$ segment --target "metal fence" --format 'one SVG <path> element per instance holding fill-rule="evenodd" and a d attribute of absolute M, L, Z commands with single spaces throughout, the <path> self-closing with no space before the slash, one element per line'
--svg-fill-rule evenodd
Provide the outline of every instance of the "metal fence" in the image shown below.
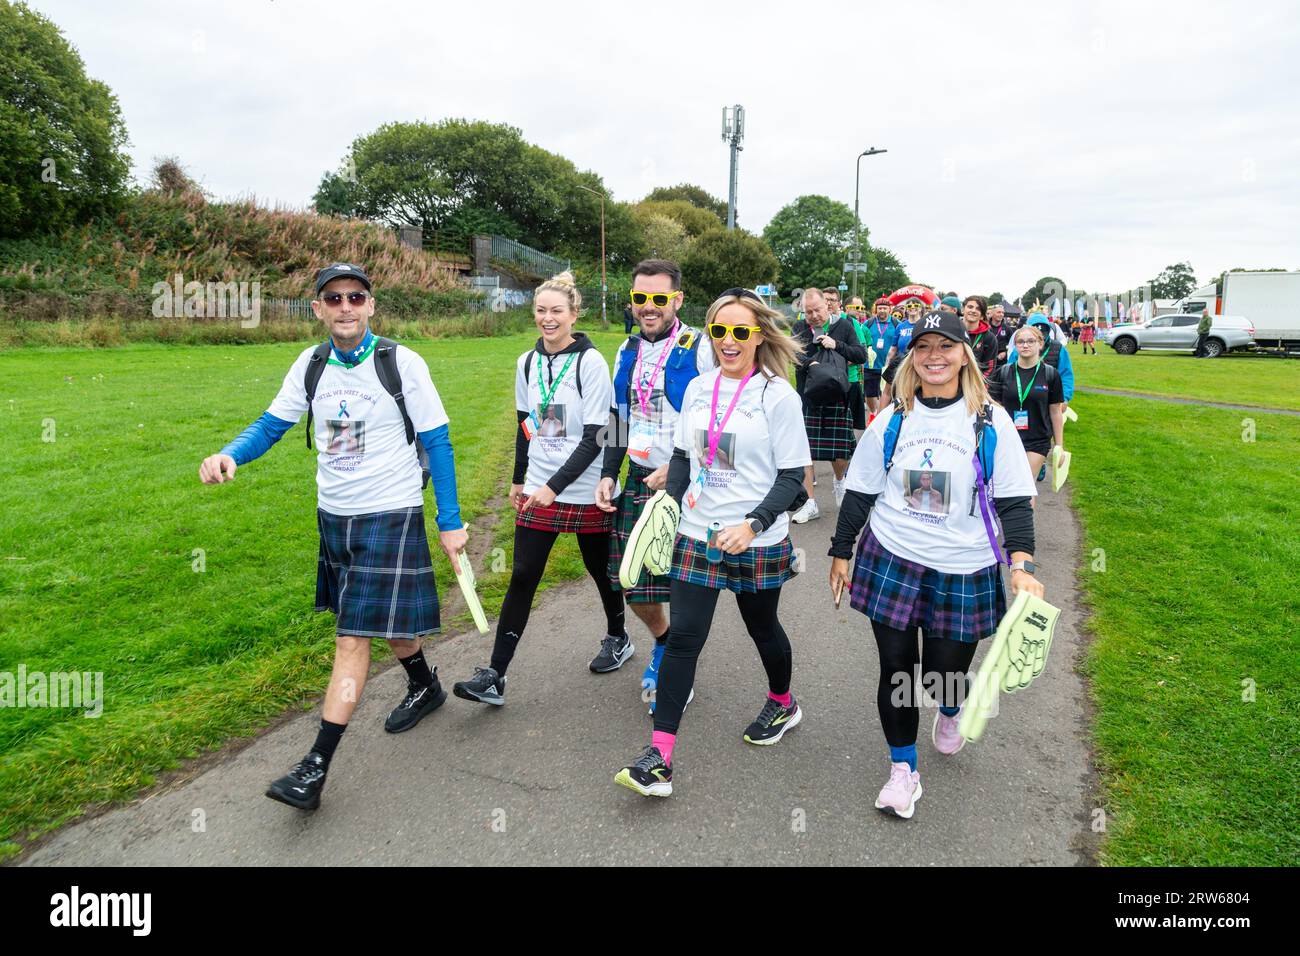
<path fill-rule="evenodd" d="M 491 259 L 516 265 L 530 274 L 539 277 L 549 277 L 571 268 L 570 260 L 563 260 L 550 256 L 523 244 L 494 234 L 491 238 Z"/>

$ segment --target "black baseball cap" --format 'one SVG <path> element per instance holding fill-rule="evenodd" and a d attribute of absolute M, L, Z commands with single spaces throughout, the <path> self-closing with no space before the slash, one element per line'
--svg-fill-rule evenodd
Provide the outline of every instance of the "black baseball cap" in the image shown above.
<path fill-rule="evenodd" d="M 915 341 L 925 334 L 937 334 L 959 343 L 969 343 L 969 337 L 962 318 L 957 314 L 933 310 L 925 313 L 914 325 L 911 342 Z"/>
<path fill-rule="evenodd" d="M 346 263 L 335 263 L 317 271 L 315 283 L 315 291 L 318 295 L 327 283 L 338 278 L 350 278 L 355 279 L 363 284 L 367 290 L 371 290 L 371 282 L 363 269 L 358 265 Z"/>

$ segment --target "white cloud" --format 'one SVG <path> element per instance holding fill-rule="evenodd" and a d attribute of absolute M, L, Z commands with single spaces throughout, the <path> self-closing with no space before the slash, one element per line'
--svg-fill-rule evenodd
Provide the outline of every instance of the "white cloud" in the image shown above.
<path fill-rule="evenodd" d="M 121 101 L 140 175 L 154 155 L 175 154 L 218 196 L 254 194 L 269 202 L 305 207 L 324 172 L 337 166 L 351 140 L 387 121 L 463 116 L 516 124 L 528 139 L 601 174 L 617 198 L 637 199 L 654 185 L 691 181 L 726 196 L 728 155 L 718 131 L 721 107 L 738 102 L 746 107 L 747 135 L 740 163 L 739 220 L 753 230 L 799 193 L 822 193 L 852 204 L 855 155 L 872 144 L 890 151 L 862 162 L 862 214 L 874 240 L 895 250 L 917 277 L 963 291 L 1018 292 L 1049 272 L 1088 289 L 1127 289 L 1176 260 L 1190 259 L 1201 277 L 1230 266 L 1300 266 L 1300 123 L 1294 99 L 1300 84 L 1300 26 L 1287 3 L 880 3 L 643 4 L 503 2 L 463 5 L 392 2 L 124 2 L 107 5 L 85 0 L 35 0 L 79 49 L 91 75 L 107 82 Z"/>

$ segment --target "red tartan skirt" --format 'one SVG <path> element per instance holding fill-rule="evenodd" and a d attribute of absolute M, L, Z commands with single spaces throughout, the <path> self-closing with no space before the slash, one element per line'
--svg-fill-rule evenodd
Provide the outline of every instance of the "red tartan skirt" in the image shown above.
<path fill-rule="evenodd" d="M 604 512 L 593 503 L 580 505 L 557 502 L 546 508 L 535 507 L 524 513 L 516 513 L 516 526 L 561 533 L 598 533 L 609 534 L 613 528 L 614 513 Z"/>

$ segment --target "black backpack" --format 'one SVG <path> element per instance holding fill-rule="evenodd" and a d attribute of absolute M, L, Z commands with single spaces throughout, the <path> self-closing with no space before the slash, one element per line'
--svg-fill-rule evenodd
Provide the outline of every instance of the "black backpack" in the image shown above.
<path fill-rule="evenodd" d="M 427 487 L 430 479 L 430 472 L 427 451 L 422 442 L 417 440 L 413 424 L 405 405 L 401 379 L 396 360 L 396 343 L 389 339 L 378 336 L 374 351 L 376 371 L 382 385 L 396 403 L 403 420 L 407 441 L 415 446 L 417 458 L 422 472 L 422 488 Z M 306 441 L 308 450 L 312 448 L 313 401 L 317 386 L 332 352 L 331 342 L 327 341 L 315 348 L 305 374 L 305 388 L 308 405 L 306 428 Z"/>

